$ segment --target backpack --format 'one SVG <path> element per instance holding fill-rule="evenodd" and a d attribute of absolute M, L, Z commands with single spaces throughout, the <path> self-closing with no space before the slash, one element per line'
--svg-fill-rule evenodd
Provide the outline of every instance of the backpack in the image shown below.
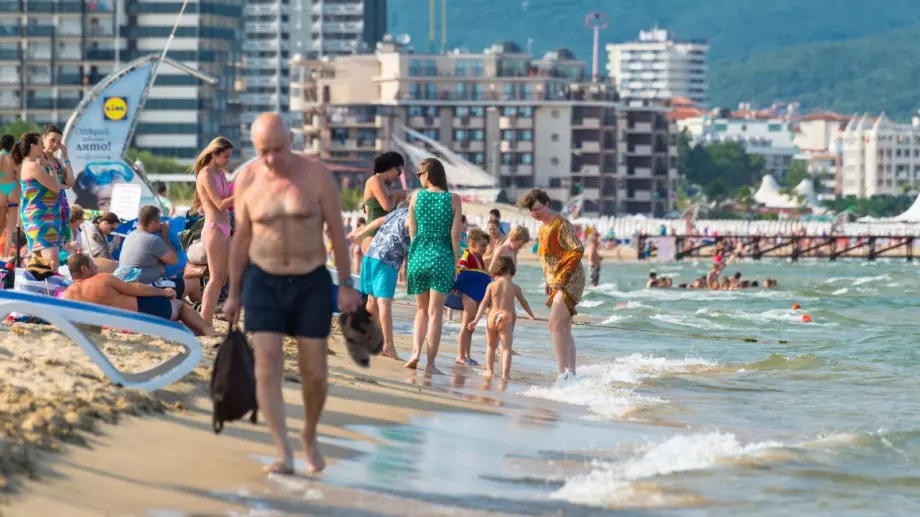
<path fill-rule="evenodd" d="M 213 366 L 210 383 L 210 394 L 213 404 L 212 428 L 217 435 L 223 430 L 224 423 L 241 419 L 246 413 L 251 411 L 250 421 L 256 425 L 258 406 L 256 396 L 256 383 L 254 367 L 254 353 L 243 333 L 231 327 L 230 331 L 219 347 Z"/>

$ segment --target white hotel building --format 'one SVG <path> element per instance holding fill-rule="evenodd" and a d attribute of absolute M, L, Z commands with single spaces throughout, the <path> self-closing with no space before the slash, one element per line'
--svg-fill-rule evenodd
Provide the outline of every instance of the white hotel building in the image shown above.
<path fill-rule="evenodd" d="M 676 40 L 670 32 L 656 28 L 640 32 L 638 41 L 633 41 L 606 45 L 608 60 L 607 68 L 609 76 L 613 79 L 622 97 L 630 98 L 667 100 L 673 97 L 685 97 L 702 106 L 706 105 L 708 84 L 707 79 L 708 66 L 707 61 L 709 45 L 707 40 Z"/>
<path fill-rule="evenodd" d="M 915 118 L 912 125 L 894 123 L 883 114 L 873 118 L 867 115 L 854 115 L 842 134 L 842 196 L 869 197 L 883 195 L 900 195 L 906 190 L 920 191 L 920 119 Z"/>
<path fill-rule="evenodd" d="M 677 178 L 675 126 L 665 118 L 666 106 L 650 100 L 621 100 L 610 83 L 586 84 L 584 63 L 563 48 L 536 59 L 512 42 L 499 42 L 481 53 L 409 54 L 391 42 L 380 44 L 375 54 L 345 56 L 329 61 L 294 59 L 291 108 L 304 114 L 302 132 L 307 151 L 332 160 L 371 160 L 380 152 L 391 149 L 391 136 L 409 140 L 401 129 L 407 126 L 444 146 L 493 175 L 508 198 L 514 199 L 526 189 L 536 187 L 546 189 L 554 200 L 563 202 L 582 191 L 585 195 L 584 212 L 591 215 L 636 214 L 662 215 L 674 209 Z"/>
<path fill-rule="evenodd" d="M 709 115 L 684 119 L 676 122 L 681 130 L 686 129 L 695 141 L 703 144 L 734 141 L 740 144 L 748 154 L 762 155 L 764 159 L 764 170 L 778 180 L 782 179 L 798 151 L 795 144 L 795 125 L 788 120 L 779 118 L 764 119 L 731 118 L 711 117 Z"/>

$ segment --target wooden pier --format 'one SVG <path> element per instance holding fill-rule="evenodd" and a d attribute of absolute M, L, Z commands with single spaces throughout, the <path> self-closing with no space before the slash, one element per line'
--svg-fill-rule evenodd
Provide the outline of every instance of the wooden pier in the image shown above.
<path fill-rule="evenodd" d="M 712 257 L 720 244 L 725 244 L 724 250 L 727 258 L 734 254 L 739 240 L 743 245 L 745 258 L 761 259 L 765 257 L 786 258 L 796 261 L 801 258 L 826 258 L 832 261 L 844 258 L 860 259 L 872 261 L 878 258 L 903 258 L 910 262 L 914 259 L 913 246 L 915 236 L 874 235 L 850 236 L 843 235 L 825 236 L 737 236 L 678 235 L 680 236 L 639 236 L 636 240 L 639 260 L 643 260 L 657 257 L 657 239 L 674 239 L 674 259 L 678 261 L 688 258 L 701 257 Z M 651 253 L 646 253 L 646 243 L 652 240 Z"/>

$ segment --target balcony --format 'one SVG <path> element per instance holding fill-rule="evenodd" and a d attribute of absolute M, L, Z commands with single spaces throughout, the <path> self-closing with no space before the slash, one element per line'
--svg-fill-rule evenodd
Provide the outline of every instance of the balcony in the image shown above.
<path fill-rule="evenodd" d="M 54 32 L 53 26 L 48 26 L 30 25 L 26 27 L 26 33 L 28 37 L 51 37 Z"/>
<path fill-rule="evenodd" d="M 48 1 L 38 1 L 30 0 L 28 3 L 28 9 L 29 13 L 51 13 L 54 11 L 52 2 Z"/>
<path fill-rule="evenodd" d="M 584 153 L 596 153 L 600 152 L 600 143 L 596 141 L 583 141 L 575 144 L 575 149 L 577 149 Z"/>
<path fill-rule="evenodd" d="M 327 22 L 322 24 L 314 24 L 314 28 L 318 25 L 320 25 L 320 29 L 322 33 L 349 33 L 347 34 L 363 33 L 363 22 Z"/>
<path fill-rule="evenodd" d="M 323 40 L 321 47 L 324 52 L 351 52 L 353 49 L 353 44 L 351 41 L 339 40 L 334 39 L 332 40 Z"/>
<path fill-rule="evenodd" d="M 50 110 L 54 108 L 54 100 L 50 98 L 31 98 L 27 100 L 27 109 L 46 110 Z"/>
<path fill-rule="evenodd" d="M 286 3 L 280 6 L 277 4 L 251 4 L 247 3 L 245 7 L 245 15 L 250 16 L 277 15 L 285 14 L 286 15 L 290 15 L 290 7 Z"/>
<path fill-rule="evenodd" d="M 21 109 L 21 101 L 19 98 L 7 97 L 0 97 L 0 109 L 13 109 L 17 110 Z"/>
<path fill-rule="evenodd" d="M 57 108 L 60 110 L 72 110 L 76 108 L 80 101 L 80 99 L 68 98 L 58 98 L 57 103 Z"/>
<path fill-rule="evenodd" d="M 506 153 L 513 152 L 518 150 L 518 142 L 514 141 L 506 141 L 502 140 L 500 144 L 500 148 L 501 152 Z"/>
<path fill-rule="evenodd" d="M 114 49 L 111 50 L 107 49 L 88 49 L 86 52 L 86 60 L 91 61 L 114 61 L 115 55 Z"/>
<path fill-rule="evenodd" d="M 82 14 L 83 10 L 82 2 L 67 1 L 63 1 L 58 3 L 57 10 L 58 13 Z"/>
<path fill-rule="evenodd" d="M 83 85 L 83 77 L 79 74 L 58 74 L 55 81 L 59 85 Z"/>
<path fill-rule="evenodd" d="M 4 49 L 0 51 L 0 61 L 20 61 L 20 50 L 10 50 Z"/>
<path fill-rule="evenodd" d="M 533 165 L 529 164 L 520 164 L 516 166 L 517 168 L 515 175 L 518 176 L 533 176 Z"/>
<path fill-rule="evenodd" d="M 628 125 L 627 130 L 628 132 L 637 133 L 652 133 L 652 123 L 648 122 L 635 122 Z"/>
<path fill-rule="evenodd" d="M 631 176 L 633 178 L 645 178 L 652 179 L 652 172 L 651 168 L 645 167 L 635 167 Z"/>
<path fill-rule="evenodd" d="M 642 156 L 651 156 L 652 152 L 652 149 L 650 145 L 634 145 L 628 147 L 627 154 Z"/>
<path fill-rule="evenodd" d="M 245 29 L 247 33 L 277 33 L 280 29 L 280 22 L 276 21 L 275 22 L 259 23 L 245 23 Z"/>
<path fill-rule="evenodd" d="M 345 118 L 345 124 L 349 126 L 356 127 L 377 127 L 377 118 L 383 119 L 383 117 L 378 117 L 371 115 L 350 115 Z"/>
<path fill-rule="evenodd" d="M 45 73 L 37 74 L 33 72 L 27 75 L 27 81 L 29 85 L 50 85 L 52 82 L 52 77 L 50 73 L 46 74 Z"/>
<path fill-rule="evenodd" d="M 593 164 L 584 164 L 579 166 L 573 164 L 571 173 L 587 176 L 596 176 L 600 175 L 600 166 Z"/>
<path fill-rule="evenodd" d="M 631 193 L 632 195 L 627 199 L 630 201 L 651 201 L 652 195 L 651 191 L 647 190 L 636 190 Z"/>
<path fill-rule="evenodd" d="M 579 119 L 574 119 L 572 122 L 573 129 L 599 129 L 601 125 L 599 118 L 584 117 Z"/>
<path fill-rule="evenodd" d="M 338 140 L 334 139 L 329 140 L 330 149 L 357 149 L 358 146 L 356 140 L 352 139 L 342 139 Z"/>
<path fill-rule="evenodd" d="M 325 4 L 313 4 L 312 10 L 313 14 L 332 15 L 359 15 L 363 14 L 363 3 L 359 4 L 347 5 Z"/>
<path fill-rule="evenodd" d="M 483 152 L 485 148 L 484 142 L 480 140 L 474 141 L 468 141 L 468 145 L 467 150 L 474 152 Z"/>

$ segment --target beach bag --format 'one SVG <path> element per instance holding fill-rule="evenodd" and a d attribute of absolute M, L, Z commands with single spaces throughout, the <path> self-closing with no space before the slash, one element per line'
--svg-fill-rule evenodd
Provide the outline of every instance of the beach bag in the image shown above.
<path fill-rule="evenodd" d="M 207 256 L 204 244 L 202 240 L 199 240 L 192 243 L 188 248 L 186 252 L 187 258 L 187 263 L 200 264 L 207 264 Z"/>
<path fill-rule="evenodd" d="M 212 368 L 210 384 L 210 394 L 213 404 L 212 428 L 217 435 L 223 430 L 224 423 L 242 419 L 246 413 L 251 412 L 250 419 L 251 423 L 256 424 L 258 407 L 256 396 L 256 383 L 254 367 L 254 354 L 244 334 L 231 326 L 231 330 L 220 345 Z"/>

